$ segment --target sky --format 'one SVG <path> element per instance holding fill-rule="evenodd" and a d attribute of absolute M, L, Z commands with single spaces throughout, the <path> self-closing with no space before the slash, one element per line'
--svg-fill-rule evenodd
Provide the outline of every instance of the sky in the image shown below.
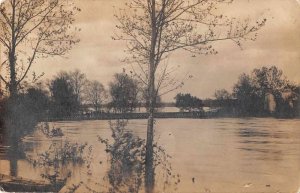
<path fill-rule="evenodd" d="M 259 31 L 259 35 L 257 40 L 253 42 L 244 42 L 242 49 L 238 47 L 231 41 L 215 43 L 214 46 L 220 54 L 207 56 L 201 55 L 194 57 L 185 52 L 177 52 L 171 55 L 168 61 L 169 65 L 180 66 L 177 72 L 176 76 L 180 77 L 188 74 L 194 77 L 186 81 L 184 87 L 163 96 L 163 101 L 167 102 L 172 101 L 177 92 L 188 92 L 195 96 L 202 98 L 206 98 L 213 97 L 215 90 L 224 88 L 230 91 L 241 73 L 249 73 L 255 68 L 266 66 L 275 65 L 282 69 L 287 78 L 296 83 L 300 83 L 300 4 L 298 0 L 236 0 L 233 4 L 221 10 L 224 14 L 238 16 L 242 17 L 249 16 L 254 19 L 261 17 L 267 17 L 267 23 L 265 27 Z M 124 0 L 76 0 L 76 5 L 83 10 L 77 15 L 75 25 L 81 28 L 81 32 L 78 35 L 81 40 L 65 57 L 57 57 L 38 60 L 34 65 L 32 70 L 38 73 L 45 73 L 44 79 L 50 78 L 58 72 L 62 70 L 71 70 L 78 69 L 85 73 L 90 80 L 98 80 L 103 83 L 106 87 L 112 79 L 114 74 L 122 71 L 123 68 L 129 69 L 131 67 L 120 61 L 126 56 L 124 52 L 125 46 L 125 42 L 115 41 L 111 38 L 117 30 L 115 26 L 118 22 L 114 19 L 115 7 L 122 7 L 124 4 Z"/>

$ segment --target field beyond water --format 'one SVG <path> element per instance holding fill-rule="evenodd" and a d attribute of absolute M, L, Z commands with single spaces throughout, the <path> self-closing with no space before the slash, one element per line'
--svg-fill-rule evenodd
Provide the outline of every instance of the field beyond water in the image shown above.
<path fill-rule="evenodd" d="M 266 192 L 283 193 L 296 193 L 300 185 L 300 120 L 296 119 L 283 120 L 270 118 L 249 118 L 245 119 L 233 118 L 223 119 L 159 119 L 156 123 L 156 133 L 155 137 L 158 144 L 165 148 L 167 153 L 172 157 L 170 161 L 174 172 L 180 174 L 180 181 L 177 192 L 182 193 L 200 193 L 204 192 L 225 193 L 254 193 Z M 99 142 L 97 136 L 111 140 L 111 132 L 108 121 L 102 120 L 92 121 L 50 122 L 50 127 L 60 128 L 65 136 L 48 138 L 38 131 L 24 139 L 24 152 L 33 157 L 40 153 L 45 152 L 53 142 L 60 144 L 67 140 L 73 143 L 92 145 L 92 174 L 89 174 L 86 166 L 75 165 L 67 166 L 73 175 L 68 179 L 67 186 L 60 191 L 66 193 L 67 187 L 82 181 L 99 191 L 105 190 L 108 186 L 102 180 L 108 169 L 107 156 L 104 145 Z M 44 168 L 37 168 L 24 159 L 18 159 L 16 175 L 32 179 L 40 179 Z M 144 138 L 146 134 L 146 120 L 130 120 L 126 128 L 135 135 Z M 0 174 L 10 174 L 10 161 L 5 158 L 6 155 L 2 153 L 0 163 Z M 157 192 L 163 192 L 161 181 L 161 172 L 157 170 Z M 82 186 L 76 192 L 87 192 L 86 188 Z M 101 187 L 94 184 L 101 183 Z"/>

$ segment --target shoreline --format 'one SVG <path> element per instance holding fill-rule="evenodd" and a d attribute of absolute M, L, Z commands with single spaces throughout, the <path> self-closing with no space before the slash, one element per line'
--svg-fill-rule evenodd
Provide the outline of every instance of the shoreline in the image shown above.
<path fill-rule="evenodd" d="M 238 115 L 230 113 L 226 114 L 227 113 L 211 112 L 159 112 L 155 113 L 155 118 L 158 119 L 207 119 L 230 118 L 263 118 L 286 119 L 288 120 L 293 119 L 299 119 L 299 117 L 280 117 L 267 115 L 263 116 L 256 116 L 254 115 L 250 116 L 246 116 Z M 47 118 L 42 119 L 40 122 L 46 122 L 67 121 L 73 121 L 96 120 L 109 120 L 126 119 L 130 120 L 131 119 L 147 119 L 148 117 L 148 113 L 99 113 L 101 114 L 89 115 L 81 115 L 69 117 Z"/>

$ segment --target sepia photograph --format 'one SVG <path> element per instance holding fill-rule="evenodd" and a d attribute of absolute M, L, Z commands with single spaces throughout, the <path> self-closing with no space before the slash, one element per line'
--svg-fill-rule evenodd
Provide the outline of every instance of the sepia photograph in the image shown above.
<path fill-rule="evenodd" d="M 0 193 L 13 192 L 101 193 L 300 193 L 300 0 L 0 0 Z"/>

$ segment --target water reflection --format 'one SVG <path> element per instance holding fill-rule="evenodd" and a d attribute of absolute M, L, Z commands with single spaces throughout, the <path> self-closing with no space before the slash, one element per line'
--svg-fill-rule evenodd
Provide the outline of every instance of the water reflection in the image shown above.
<path fill-rule="evenodd" d="M 238 149 L 252 153 L 257 160 L 263 160 L 280 161 L 284 159 L 284 154 L 286 154 L 287 150 L 282 149 L 282 146 L 288 143 L 287 141 L 291 138 L 288 132 L 279 130 L 275 128 L 274 129 L 267 126 L 263 127 L 256 124 L 247 124 L 248 127 L 244 127 L 245 123 L 237 123 L 243 126 L 237 129 L 237 134 L 241 140 L 238 142 L 242 145 Z"/>
<path fill-rule="evenodd" d="M 3 140 L 1 144 L 0 145 L 0 160 L 7 160 L 9 163 L 9 175 L 14 177 L 18 176 L 18 161 L 20 160 L 24 160 L 26 157 L 24 152 L 23 147 L 18 144 L 17 139 L 7 138 L 6 139 L 8 140 Z"/>
<path fill-rule="evenodd" d="M 156 140 L 167 154 L 161 159 L 156 159 L 157 163 L 171 163 L 166 166 L 161 165 L 157 167 L 156 192 L 174 192 L 175 183 L 179 193 L 221 192 L 296 192 L 300 184 L 300 120 L 252 119 L 222 119 L 212 120 L 170 119 L 168 120 L 157 120 L 156 129 Z M 48 137 L 38 130 L 23 139 L 21 147 L 30 162 L 26 161 L 21 153 L 17 153 L 19 157 L 14 157 L 17 162 L 7 162 L 10 158 L 5 144 L 0 149 L 0 173 L 10 174 L 10 168 L 15 168 L 15 175 L 27 178 L 41 180 L 43 174 L 55 175 L 55 168 L 62 179 L 68 177 L 66 184 L 59 192 L 129 192 L 143 192 L 143 149 L 146 132 L 146 122 L 142 120 L 132 120 L 128 122 L 87 121 L 71 122 L 61 122 L 49 123 L 49 128 L 60 128 L 64 135 Z M 86 145 L 80 156 L 85 161 L 73 164 L 71 159 L 69 163 L 55 165 L 52 158 L 59 160 L 69 159 L 73 148 L 79 150 L 81 145 Z M 46 160 L 47 156 L 52 157 L 46 166 L 39 165 L 33 166 L 34 161 Z M 173 175 L 168 175 L 167 167 L 171 169 Z M 170 184 L 164 184 L 166 178 L 170 178 Z M 60 156 L 64 147 L 66 156 Z M 100 144 L 99 138 L 106 141 Z M 177 185 L 179 177 L 181 182 Z M 11 152 L 19 152 L 15 150 Z"/>
<path fill-rule="evenodd" d="M 238 135 L 241 137 L 248 137 L 246 138 L 253 137 L 268 137 L 270 136 L 270 132 L 269 134 L 268 132 L 263 130 L 259 130 L 255 128 L 240 128 L 238 132 Z M 239 124 L 241 124 L 240 122 Z"/>

